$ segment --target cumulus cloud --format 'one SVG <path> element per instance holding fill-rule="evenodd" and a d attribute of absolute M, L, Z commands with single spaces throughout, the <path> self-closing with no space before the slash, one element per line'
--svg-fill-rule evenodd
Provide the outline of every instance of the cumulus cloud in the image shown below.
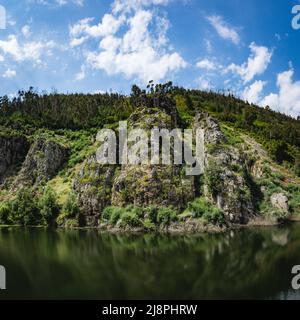
<path fill-rule="evenodd" d="M 75 79 L 76 81 L 80 81 L 84 79 L 85 79 L 86 76 L 85 69 L 86 71 L 85 66 L 81 66 L 81 68 L 80 72 L 79 72 L 75 75 Z"/>
<path fill-rule="evenodd" d="M 166 5 L 171 1 L 169 0 L 115 0 L 112 5 L 112 9 L 113 13 L 118 14 L 121 12 L 129 12 L 133 10 L 136 11 L 146 7 L 148 7 L 152 5 Z"/>
<path fill-rule="evenodd" d="M 98 38 L 101 37 L 105 37 L 109 35 L 114 34 L 117 32 L 121 25 L 124 20 L 124 16 L 119 17 L 117 18 L 110 14 L 105 14 L 102 19 L 100 23 L 96 25 L 91 25 L 93 18 L 87 18 L 80 20 L 77 24 L 70 26 L 71 45 L 73 46 L 80 45 L 86 40 L 90 37 Z"/>
<path fill-rule="evenodd" d="M 242 98 L 247 101 L 254 104 L 258 104 L 261 101 L 262 95 L 263 90 L 266 84 L 266 82 L 260 80 L 255 82 L 249 86 L 245 88 L 242 94 Z"/>
<path fill-rule="evenodd" d="M 32 41 L 21 44 L 18 39 L 16 35 L 9 35 L 7 40 L 0 40 L 0 49 L 5 55 L 9 55 L 12 59 L 19 62 L 27 60 L 33 60 L 39 62 L 41 56 L 46 52 L 48 55 L 51 51 L 51 50 L 55 45 L 53 41 L 44 42 L 38 41 Z"/>
<path fill-rule="evenodd" d="M 207 18 L 210 23 L 214 28 L 220 37 L 226 40 L 228 40 L 237 45 L 239 44 L 240 40 L 239 34 L 238 33 L 235 28 L 231 27 L 225 22 L 221 16 L 220 16 L 212 15 L 214 16 L 210 16 Z"/>
<path fill-rule="evenodd" d="M 196 79 L 197 84 L 199 89 L 205 91 L 207 91 L 213 89 L 213 87 L 208 79 L 207 79 L 203 77 L 200 77 Z"/>
<path fill-rule="evenodd" d="M 31 36 L 31 34 L 30 27 L 27 25 L 26 25 L 22 27 L 21 31 L 24 37 L 27 38 Z"/>
<path fill-rule="evenodd" d="M 28 3 L 33 4 L 37 4 L 49 6 L 64 6 L 70 4 L 74 4 L 79 6 L 83 6 L 84 2 L 84 0 L 27 0 Z"/>
<path fill-rule="evenodd" d="M 269 106 L 273 109 L 279 111 L 283 113 L 292 115 L 292 116 L 296 117 L 300 115 L 300 81 L 293 81 L 294 71 L 295 70 L 291 69 L 290 70 L 279 73 L 277 77 L 277 84 L 279 91 L 278 93 L 272 93 L 268 95 L 259 103 L 263 106 Z"/>
<path fill-rule="evenodd" d="M 252 42 L 249 47 L 251 51 L 250 55 L 247 62 L 243 63 L 242 65 L 232 64 L 226 69 L 239 75 L 243 79 L 244 83 L 251 81 L 256 75 L 260 75 L 264 73 L 268 66 L 271 61 L 272 56 L 272 52 L 268 48 L 263 46 L 259 46 Z"/>
<path fill-rule="evenodd" d="M 80 45 L 88 40 L 94 40 L 99 38 L 99 49 L 95 51 L 89 51 L 86 55 L 87 62 L 91 68 L 105 71 L 109 75 L 114 75 L 121 74 L 128 78 L 136 78 L 146 83 L 150 80 L 158 81 L 166 77 L 170 72 L 174 72 L 182 68 L 186 67 L 187 64 L 179 53 L 173 51 L 170 47 L 168 42 L 167 33 L 169 26 L 169 21 L 163 16 L 159 16 L 155 10 L 144 8 L 153 5 L 161 5 L 169 3 L 165 0 L 130 0 L 120 1 L 116 0 L 112 6 L 112 12 L 105 14 L 99 24 L 92 24 L 93 20 L 89 18 L 80 21 L 76 24 L 70 27 L 71 46 Z"/>
<path fill-rule="evenodd" d="M 16 71 L 14 70 L 12 70 L 9 68 L 4 72 L 3 77 L 4 78 L 12 78 L 16 76 Z"/>
<path fill-rule="evenodd" d="M 214 61 L 208 59 L 204 59 L 199 61 L 198 61 L 196 65 L 198 68 L 203 69 L 208 71 L 212 71 L 217 69 L 218 67 Z"/>

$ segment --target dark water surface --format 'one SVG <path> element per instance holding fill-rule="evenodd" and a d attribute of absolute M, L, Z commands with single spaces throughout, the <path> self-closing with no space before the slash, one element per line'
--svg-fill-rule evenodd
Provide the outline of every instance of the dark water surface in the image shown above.
<path fill-rule="evenodd" d="M 186 298 L 205 299 L 238 298 L 245 299 L 300 298 L 300 293 L 291 289 L 292 270 L 293 265 L 300 264 L 300 223 L 280 228 L 275 227 L 247 229 L 216 235 L 209 234 L 180 236 L 132 235 L 114 235 L 92 231 L 59 231 L 39 229 L 0 228 L 0 264 L 5 266 L 7 274 L 7 291 L 0 291 L 0 298 L 36 298 L 45 299 L 49 298 L 66 299 L 70 298 L 89 299 L 109 299 L 124 298 L 128 299 L 159 298 Z"/>

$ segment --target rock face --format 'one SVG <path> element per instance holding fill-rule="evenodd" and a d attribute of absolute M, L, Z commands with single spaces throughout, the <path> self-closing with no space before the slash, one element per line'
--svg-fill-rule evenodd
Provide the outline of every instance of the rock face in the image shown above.
<path fill-rule="evenodd" d="M 271 203 L 273 206 L 275 208 L 279 210 L 284 212 L 288 212 L 289 210 L 288 198 L 282 193 L 276 193 L 272 195 L 270 199 Z"/>
<path fill-rule="evenodd" d="M 9 176 L 14 166 L 15 166 L 22 162 L 25 158 L 29 148 L 29 143 L 26 138 L 22 137 L 0 137 L 0 184 L 4 182 L 5 178 Z"/>
<path fill-rule="evenodd" d="M 179 209 L 183 209 L 187 202 L 193 200 L 195 195 L 194 186 L 194 178 L 185 176 L 183 167 L 171 165 L 162 165 L 158 166 L 144 165 L 103 166 L 97 163 L 95 156 L 91 156 L 84 164 L 79 174 L 75 177 L 73 186 L 74 190 L 77 194 L 79 204 L 85 215 L 87 225 L 95 225 L 104 208 L 109 205 L 122 206 L 133 204 L 137 206 L 157 205 L 166 206 L 173 206 Z M 155 127 L 171 129 L 174 125 L 172 117 L 161 110 L 155 108 L 151 109 L 140 109 L 133 113 L 128 120 L 128 129 L 139 128 L 149 130 Z"/>
<path fill-rule="evenodd" d="M 205 130 L 204 133 L 205 143 L 208 144 L 219 144 L 225 141 L 226 139 L 220 128 L 220 127 L 216 120 L 209 116 L 207 113 L 203 112 L 199 112 L 195 117 L 194 127 L 195 129 L 200 128 Z"/>
<path fill-rule="evenodd" d="M 85 224 L 91 226 L 97 225 L 98 219 L 103 209 L 107 206 L 111 204 L 111 198 L 113 181 L 116 168 L 115 166 L 102 165 L 97 163 L 96 156 L 92 156 L 86 161 L 75 179 L 74 178 L 73 188 L 77 195 L 79 206 L 83 209 L 85 220 Z"/>
<path fill-rule="evenodd" d="M 224 213 L 227 224 L 246 224 L 257 215 L 257 199 L 261 196 L 259 187 L 253 179 L 261 177 L 263 173 L 263 165 L 253 163 L 251 150 L 245 145 L 236 145 L 228 142 L 218 123 L 206 113 L 201 112 L 196 115 L 193 130 L 202 129 L 204 133 L 204 173 L 202 177 L 186 176 L 185 165 L 131 165 L 127 164 L 121 165 L 100 165 L 96 160 L 96 156 L 91 157 L 85 161 L 80 171 L 74 179 L 73 188 L 85 218 L 86 226 L 96 226 L 104 208 L 110 205 L 122 207 L 129 205 L 133 205 L 142 207 L 151 205 L 166 206 L 173 206 L 179 213 L 186 209 L 188 202 L 193 201 L 196 197 L 201 196 L 207 201 L 220 209 Z M 147 131 L 155 127 L 171 130 L 176 123 L 169 114 L 160 109 L 153 108 L 147 109 L 141 108 L 135 111 L 128 120 L 128 131 L 137 128 L 141 128 Z M 288 211 L 288 201 L 284 194 L 274 194 L 271 200 L 273 206 L 283 211 Z"/>
<path fill-rule="evenodd" d="M 237 149 L 231 146 L 224 145 L 226 139 L 217 122 L 206 113 L 200 113 L 195 118 L 194 129 L 200 128 L 204 129 L 205 145 L 205 153 L 204 194 L 207 200 L 213 203 L 223 211 L 228 221 L 235 223 L 245 223 L 254 215 L 254 208 L 250 189 L 248 184 L 247 177 L 242 173 L 246 170 L 245 166 L 246 160 L 243 154 Z"/>
<path fill-rule="evenodd" d="M 16 180 L 15 185 L 16 186 L 19 184 L 32 185 L 36 183 L 40 184 L 47 181 L 57 174 L 58 171 L 66 160 L 68 155 L 68 149 L 55 142 L 49 140 L 41 139 L 37 139 L 31 146 L 24 162 L 21 170 L 19 175 Z"/>
<path fill-rule="evenodd" d="M 186 204 L 193 199 L 195 194 L 193 177 L 186 177 L 183 169 L 175 166 L 127 166 L 122 168 L 121 172 L 116 178 L 114 182 L 112 196 L 112 204 L 118 206 L 123 206 L 129 204 L 133 204 L 138 206 L 149 205 L 173 206 L 179 209 L 183 209 Z"/>
<path fill-rule="evenodd" d="M 185 175 L 182 166 L 166 165 L 140 165 L 136 166 L 130 165 L 124 165 L 114 182 L 112 196 L 112 205 L 123 206 L 127 204 L 142 205 L 154 205 L 168 206 L 172 205 L 176 208 L 183 208 L 187 203 L 193 199 L 195 194 L 194 185 L 194 178 Z M 171 116 L 161 110 L 155 109 L 141 109 L 131 115 L 129 119 L 129 129 L 142 128 L 149 132 L 152 128 L 157 127 L 161 129 L 174 129 L 176 124 Z"/>

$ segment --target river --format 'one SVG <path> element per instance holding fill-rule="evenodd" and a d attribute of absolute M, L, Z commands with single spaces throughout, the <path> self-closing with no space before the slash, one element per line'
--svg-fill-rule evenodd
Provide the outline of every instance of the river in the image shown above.
<path fill-rule="evenodd" d="M 300 264 L 300 223 L 282 227 L 272 227 L 250 228 L 232 231 L 222 234 L 178 235 L 127 235 L 102 233 L 94 230 L 58 230 L 10 228 L 0 228 L 0 264 L 6 268 L 6 290 L 0 290 L 0 299 L 12 298 L 17 299 L 143 299 L 151 298 L 162 299 L 271 299 L 275 298 L 286 299 L 300 298 L 300 291 L 294 291 L 291 286 L 291 270 L 294 265 Z"/>

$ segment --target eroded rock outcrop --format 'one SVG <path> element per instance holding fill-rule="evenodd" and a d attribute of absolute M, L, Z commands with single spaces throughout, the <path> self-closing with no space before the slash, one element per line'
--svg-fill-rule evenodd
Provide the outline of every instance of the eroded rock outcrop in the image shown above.
<path fill-rule="evenodd" d="M 4 182 L 6 178 L 15 173 L 16 166 L 24 161 L 30 145 L 26 138 L 21 136 L 20 137 L 16 136 L 17 137 L 0 137 L 0 184 Z"/>
<path fill-rule="evenodd" d="M 282 193 L 274 193 L 270 198 L 271 203 L 273 207 L 283 212 L 288 212 L 289 210 L 288 197 Z"/>
<path fill-rule="evenodd" d="M 73 188 L 77 195 L 78 203 L 84 214 L 85 220 L 85 224 L 92 226 L 97 225 L 98 219 L 103 209 L 107 206 L 111 204 L 112 189 L 116 167 L 117 166 L 103 165 L 97 163 L 96 156 L 91 156 L 84 164 L 73 182 Z"/>
<path fill-rule="evenodd" d="M 232 146 L 226 145 L 226 139 L 217 122 L 206 113 L 199 113 L 195 118 L 194 129 L 200 128 L 204 130 L 205 144 L 205 151 L 204 194 L 207 200 L 213 203 L 223 211 L 228 221 L 235 223 L 245 223 L 254 215 L 254 209 L 252 196 L 245 173 L 247 169 L 245 166 L 246 162 L 245 155 L 239 150 Z"/>
<path fill-rule="evenodd" d="M 16 188 L 21 185 L 26 185 L 41 184 L 47 181 L 57 174 L 59 170 L 65 162 L 67 158 L 69 149 L 53 141 L 44 139 L 37 139 L 31 146 L 26 157 L 19 174 L 14 184 L 15 189 Z"/>
<path fill-rule="evenodd" d="M 165 165 L 132 165 L 104 166 L 97 163 L 95 155 L 85 161 L 79 173 L 74 180 L 73 186 L 78 198 L 78 202 L 86 217 L 86 221 L 88 225 L 95 225 L 104 208 L 109 205 L 120 206 L 124 206 L 132 204 L 138 206 L 156 205 L 165 206 L 173 206 L 177 209 L 183 209 L 188 202 L 194 199 L 195 195 L 194 184 L 194 178 L 185 176 L 183 166 Z M 145 109 L 141 108 L 132 114 L 128 120 L 128 130 L 135 128 L 149 130 L 155 127 L 161 128 L 172 129 L 175 124 L 171 116 L 159 109 Z"/>
<path fill-rule="evenodd" d="M 192 200 L 195 196 L 194 183 L 194 177 L 190 177 L 186 176 L 182 166 L 168 165 L 123 165 L 119 173 L 114 182 L 112 196 L 112 204 L 123 206 L 128 204 L 141 205 L 150 205 L 173 206 L 178 209 L 183 209 L 187 202 Z M 132 114 L 129 119 L 129 129 L 140 128 L 147 130 L 150 136 L 150 130 L 156 127 L 160 129 L 173 129 L 176 125 L 172 117 L 161 110 L 153 108 L 154 109 L 141 109 Z M 172 145 L 171 147 L 171 155 L 172 153 Z"/>

